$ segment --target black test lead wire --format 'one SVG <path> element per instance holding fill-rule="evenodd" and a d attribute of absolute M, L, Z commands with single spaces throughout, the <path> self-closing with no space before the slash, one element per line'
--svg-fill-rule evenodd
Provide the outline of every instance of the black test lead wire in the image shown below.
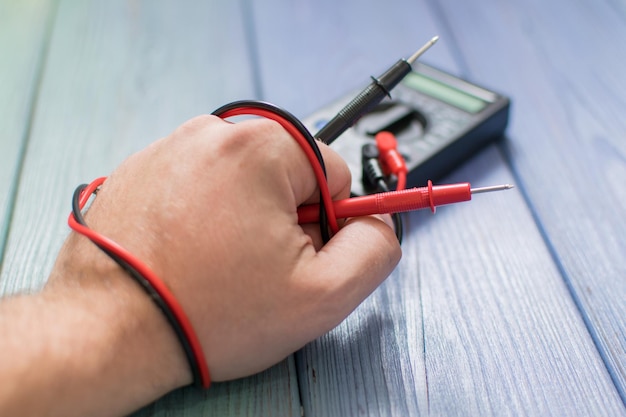
<path fill-rule="evenodd" d="M 314 136 L 326 144 L 330 144 L 355 123 L 361 116 L 370 111 L 387 96 L 390 96 L 390 91 L 407 75 L 411 72 L 413 63 L 425 52 L 436 43 L 439 37 L 435 36 L 407 59 L 401 59 L 392 66 L 378 78 L 372 77 L 373 82 L 363 90 L 341 110 L 320 130 Z"/>

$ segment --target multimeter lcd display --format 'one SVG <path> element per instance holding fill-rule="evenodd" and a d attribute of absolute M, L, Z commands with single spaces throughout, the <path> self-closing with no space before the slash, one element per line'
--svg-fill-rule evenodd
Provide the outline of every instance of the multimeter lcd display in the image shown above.
<path fill-rule="evenodd" d="M 433 79 L 417 72 L 410 72 L 402 82 L 407 86 L 465 111 L 471 113 L 476 113 L 482 110 L 488 104 L 484 100 Z"/>

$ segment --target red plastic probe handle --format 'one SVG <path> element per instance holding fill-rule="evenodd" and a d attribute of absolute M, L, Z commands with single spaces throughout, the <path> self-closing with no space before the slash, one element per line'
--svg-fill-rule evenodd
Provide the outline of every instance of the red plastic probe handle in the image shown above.
<path fill-rule="evenodd" d="M 334 201 L 335 215 L 339 218 L 357 217 L 374 214 L 393 213 L 410 211 L 429 208 L 434 212 L 436 206 L 471 200 L 471 191 L 469 183 L 462 183 L 434 186 L 430 180 L 427 187 L 423 187 L 382 193 Z M 298 208 L 298 220 L 300 224 L 309 223 L 314 223 L 318 221 L 319 205 L 307 205 Z"/>
<path fill-rule="evenodd" d="M 382 131 L 377 133 L 375 137 L 377 147 L 379 151 L 379 158 L 382 166 L 386 174 L 396 174 L 399 172 L 407 172 L 407 168 L 404 159 L 397 149 L 397 140 L 392 132 Z"/>
<path fill-rule="evenodd" d="M 380 131 L 375 137 L 377 147 L 379 151 L 379 160 L 383 170 L 386 175 L 393 174 L 397 177 L 397 183 L 396 190 L 401 190 L 405 188 L 406 178 L 408 171 L 404 158 L 398 151 L 397 146 L 397 139 L 393 133 L 386 131 Z"/>

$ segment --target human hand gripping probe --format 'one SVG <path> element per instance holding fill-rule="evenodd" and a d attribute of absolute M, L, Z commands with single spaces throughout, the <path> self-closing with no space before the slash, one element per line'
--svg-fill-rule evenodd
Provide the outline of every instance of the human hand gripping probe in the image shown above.
<path fill-rule="evenodd" d="M 411 72 L 413 63 L 425 52 L 436 43 L 439 37 L 435 36 L 425 44 L 417 51 L 407 59 L 400 59 L 386 71 L 377 78 L 371 77 L 373 81 L 353 99 L 313 136 L 326 144 L 330 144 L 355 123 L 363 115 L 371 110 L 383 100 L 386 96 L 390 96 L 390 91 L 407 75 Z"/>
<path fill-rule="evenodd" d="M 449 204 L 471 200 L 473 194 L 512 189 L 514 185 L 508 184 L 476 188 L 471 188 L 469 182 L 434 186 L 430 180 L 428 186 L 380 193 L 334 201 L 333 204 L 336 218 L 347 218 L 376 214 L 397 213 L 429 208 L 434 214 L 436 206 Z M 319 220 L 319 204 L 300 206 L 297 211 L 299 224 L 314 223 Z"/>
<path fill-rule="evenodd" d="M 328 227 L 335 232 L 339 228 L 335 219 L 379 213 L 398 212 L 429 207 L 433 210 L 438 205 L 470 200 L 473 193 L 513 188 L 509 185 L 471 189 L 468 183 L 439 186 L 434 186 L 429 182 L 428 187 L 384 193 L 332 202 L 326 181 L 324 164 L 314 139 L 301 122 L 287 112 L 267 103 L 246 101 L 231 103 L 216 110 L 212 113 L 224 118 L 241 114 L 249 114 L 275 119 L 300 143 L 313 167 L 320 189 L 321 200 L 326 208 L 322 210 L 320 205 L 301 206 L 298 210 L 299 223 L 319 222 L 323 236 Z M 90 239 L 124 269 L 143 287 L 167 317 L 182 345 L 197 384 L 207 388 L 211 382 L 206 359 L 192 324 L 182 307 L 170 290 L 150 268 L 118 244 L 87 226 L 81 212 L 89 197 L 95 193 L 106 179 L 102 176 L 88 185 L 80 185 L 74 194 L 72 208 L 68 221 L 71 228 Z M 363 91 L 315 136 L 326 143 L 331 143 L 363 115 L 381 101 L 411 70 L 411 64 L 424 52 L 437 41 L 436 36 L 408 59 L 399 61 Z"/>

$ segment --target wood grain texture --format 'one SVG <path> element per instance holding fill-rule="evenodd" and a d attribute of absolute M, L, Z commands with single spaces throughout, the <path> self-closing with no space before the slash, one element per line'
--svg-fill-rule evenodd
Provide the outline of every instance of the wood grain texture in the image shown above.
<path fill-rule="evenodd" d="M 626 59 L 623 42 L 626 37 L 626 9 L 617 2 L 601 1 L 590 3 L 582 1 L 533 1 L 521 3 L 492 0 L 483 2 L 464 2 L 462 6 L 452 1 L 437 2 L 449 25 L 453 27 L 468 75 L 484 78 L 500 88 L 506 88 L 515 98 L 513 122 L 510 131 L 511 140 L 505 150 L 562 274 L 625 403 L 626 403 L 626 196 L 623 184 L 626 177 L 626 120 L 623 116 L 626 100 L 626 80 L 623 69 Z M 477 20 L 481 25 L 468 25 Z"/>
<path fill-rule="evenodd" d="M 500 195 L 478 197 L 469 205 L 441 209 L 435 218 L 420 212 L 409 217 L 402 264 L 388 281 L 338 328 L 307 346 L 297 357 L 305 415 L 587 415 L 624 415 L 623 404 L 574 300 L 544 238 L 542 227 L 537 227 L 534 211 L 526 205 L 524 181 L 520 189 Z M 446 19 L 448 11 L 426 2 L 395 2 L 384 8 L 361 2 L 300 2 L 287 6 L 271 1 L 255 8 L 261 76 L 265 98 L 285 106 L 301 116 L 365 81 L 370 74 L 385 67 L 414 47 L 416 37 L 428 38 L 433 32 L 443 35 L 439 44 L 425 55 L 424 60 L 454 72 L 467 75 L 463 43 L 456 40 L 470 31 L 482 33 L 481 14 L 493 14 L 494 19 L 515 19 L 515 15 L 504 9 L 498 15 L 477 1 L 461 9 L 472 8 L 472 13 L 456 12 L 453 25 Z M 477 185 L 517 181 L 500 149 L 493 146 L 453 175 L 450 180 L 468 180 Z M 495 40 L 483 47 L 481 59 L 484 66 L 491 65 L 490 77 L 475 73 L 474 80 L 512 95 L 515 110 L 520 94 L 542 106 L 540 90 L 511 90 L 492 73 L 507 71 L 509 66 L 522 66 L 510 58 L 507 64 L 494 60 L 500 50 L 491 47 Z M 510 137 L 513 147 L 530 145 L 527 134 Z M 489 35 L 506 44 L 506 30 L 502 27 L 499 32 Z"/>
<path fill-rule="evenodd" d="M 246 416 L 281 417 L 286 416 L 301 417 L 297 380 L 293 356 L 291 356 L 282 363 L 254 376 L 225 383 L 213 383 L 209 390 L 192 389 L 182 389 L 169 394 L 156 402 L 133 414 L 132 417 L 147 417 L 151 416 L 168 417 L 225 416 Z"/>
<path fill-rule="evenodd" d="M 536 228 L 531 228 L 532 214 L 527 210 L 514 209 L 510 206 L 525 207 L 520 194 L 501 193 L 487 196 L 476 196 L 470 205 L 451 207 L 428 223 L 425 212 L 414 215 L 410 221 L 423 224 L 414 232 L 421 235 L 412 251 L 419 254 L 419 275 L 422 279 L 422 293 L 426 366 L 428 380 L 430 412 L 435 415 L 504 415 L 607 416 L 624 415 L 625 409 L 562 278 Z M 451 176 L 450 180 L 457 181 L 478 175 L 487 183 L 497 182 L 506 174 L 495 169 L 481 172 L 472 162 Z M 476 159 L 487 158 L 492 149 Z M 421 239 L 426 234 L 430 239 Z"/>
<path fill-rule="evenodd" d="M 31 110 L 34 105 L 40 72 L 44 60 L 47 34 L 54 9 L 52 0 L 33 0 L 31 1 L 0 1 L 0 269 L 2 265 L 2 255 L 9 226 L 19 173 L 30 124 Z"/>
<path fill-rule="evenodd" d="M 62 1 L 54 26 L 47 65 L 44 73 L 19 192 L 16 212 L 0 281 L 0 288 L 7 292 L 39 288 L 45 279 L 62 240 L 68 232 L 66 218 L 73 189 L 80 183 L 108 173 L 128 155 L 171 131 L 185 120 L 198 114 L 207 113 L 226 102 L 253 92 L 239 4 L 225 5 L 219 2 L 197 6 L 193 1 L 185 7 L 163 2 L 115 2 L 111 3 Z"/>
<path fill-rule="evenodd" d="M 73 190 L 78 184 L 108 173 L 128 155 L 171 131 L 182 122 L 195 115 L 209 112 L 228 101 L 251 96 L 254 91 L 240 5 L 236 2 L 109 1 L 61 1 L 56 19 L 23 170 L 0 282 L 1 292 L 6 293 L 37 290 L 44 283 L 59 248 L 68 231 L 66 222 Z M 231 383 L 219 384 L 208 393 L 192 388 L 176 392 L 145 410 L 140 415 L 179 415 L 184 408 L 184 415 L 301 415 L 296 379 L 291 358 L 263 374 Z"/>

